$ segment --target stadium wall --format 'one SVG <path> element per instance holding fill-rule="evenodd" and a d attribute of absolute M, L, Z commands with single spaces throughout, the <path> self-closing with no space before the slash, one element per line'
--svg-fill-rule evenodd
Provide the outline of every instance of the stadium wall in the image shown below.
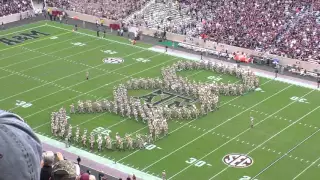
<path fill-rule="evenodd" d="M 30 11 L 27 11 L 19 13 L 13 14 L 6 16 L 0 17 L 0 25 L 3 22 L 5 24 L 21 20 L 21 15 L 23 19 L 25 17 L 26 17 L 31 14 L 34 14 L 33 10 L 28 10 Z"/>

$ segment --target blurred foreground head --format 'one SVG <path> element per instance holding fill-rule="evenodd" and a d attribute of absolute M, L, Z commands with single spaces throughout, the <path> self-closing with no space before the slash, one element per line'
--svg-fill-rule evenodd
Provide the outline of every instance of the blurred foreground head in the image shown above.
<path fill-rule="evenodd" d="M 50 180 L 76 180 L 77 176 L 76 171 L 76 165 L 72 162 L 68 160 L 61 160 L 54 164 L 53 168 L 52 169 L 52 173 L 51 175 L 52 179 Z"/>
<path fill-rule="evenodd" d="M 40 180 L 40 165 L 42 153 L 42 148 L 40 140 L 36 136 L 32 130 L 24 121 L 21 117 L 12 113 L 0 110 L 0 163 L 1 179 L 8 180 Z"/>

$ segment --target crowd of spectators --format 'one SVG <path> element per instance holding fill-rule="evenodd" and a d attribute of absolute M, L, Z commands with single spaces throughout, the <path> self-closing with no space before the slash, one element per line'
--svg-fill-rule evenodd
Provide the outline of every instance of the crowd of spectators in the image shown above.
<path fill-rule="evenodd" d="M 87 14 L 105 18 L 115 20 L 123 19 L 131 14 L 136 11 L 141 9 L 145 4 L 148 0 L 48 0 L 47 3 L 48 6 L 53 7 L 63 8 L 64 9 L 73 11 Z"/>
<path fill-rule="evenodd" d="M 192 16 L 196 16 L 202 25 L 193 35 L 197 36 L 200 34 L 204 34 L 214 41 L 219 43 L 223 43 L 245 48 L 254 49 L 258 48 L 273 53 L 279 54 L 280 52 L 291 58 L 303 59 L 312 58 L 316 58 L 319 51 L 319 38 L 310 38 L 319 34 L 319 25 L 315 22 L 316 17 L 312 15 L 304 15 L 306 13 L 310 13 L 311 0 L 292 0 L 288 1 L 270 0 L 257 0 L 253 1 L 249 0 L 233 1 L 219 1 L 185 0 L 181 0 L 182 6 L 188 6 Z M 296 42 L 293 48 L 288 41 Z M 318 5 L 314 5 L 314 9 L 318 9 Z M 299 18 L 304 16 L 307 18 Z"/>
<path fill-rule="evenodd" d="M 320 1 L 308 0 L 248 0 L 227 0 L 229 1 L 219 0 L 210 1 L 204 0 L 178 0 L 178 3 L 175 7 L 180 13 L 181 18 L 177 17 L 177 19 L 181 19 L 178 24 L 174 21 L 169 22 L 165 20 L 158 22 L 154 28 L 165 27 L 166 31 L 182 34 L 195 38 L 202 37 L 206 37 L 214 42 L 227 44 L 250 49 L 258 49 L 267 52 L 292 58 L 305 60 L 313 59 L 316 63 L 320 61 L 319 52 L 319 48 Z M 141 17 L 148 21 L 153 21 L 145 14 L 133 20 L 141 23 Z M 152 24 L 149 22 L 144 22 L 144 26 Z M 166 16 L 172 16 L 171 10 Z M 143 13 L 149 13 L 146 9 Z M 188 18 L 188 22 L 183 20 Z"/>
<path fill-rule="evenodd" d="M 306 14 L 298 21 L 294 27 L 289 29 L 288 31 L 283 34 L 281 40 L 276 42 L 275 47 L 271 51 L 271 53 L 279 55 L 284 55 L 291 58 L 299 59 L 307 61 L 312 61 L 316 63 L 320 63 L 320 19 L 318 20 L 319 17 L 316 16 L 316 12 L 311 12 Z"/>
<path fill-rule="evenodd" d="M 31 2 L 31 0 L 0 0 L 0 17 L 5 16 L 12 14 L 28 11 L 33 9 Z"/>

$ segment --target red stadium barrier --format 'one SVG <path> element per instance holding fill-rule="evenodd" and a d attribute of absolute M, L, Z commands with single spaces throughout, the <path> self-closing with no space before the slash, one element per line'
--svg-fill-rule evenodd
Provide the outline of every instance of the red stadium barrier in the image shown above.
<path fill-rule="evenodd" d="M 109 27 L 114 30 L 116 30 L 120 29 L 120 24 L 110 24 Z"/>
<path fill-rule="evenodd" d="M 234 56 L 234 60 L 237 61 L 248 63 L 250 63 L 252 60 L 252 58 L 245 56 L 247 55 L 239 54 L 235 54 Z"/>

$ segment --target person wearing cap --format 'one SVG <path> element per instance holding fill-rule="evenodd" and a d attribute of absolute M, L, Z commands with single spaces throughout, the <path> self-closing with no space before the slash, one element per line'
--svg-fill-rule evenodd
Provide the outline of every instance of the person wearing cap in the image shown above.
<path fill-rule="evenodd" d="M 73 162 L 66 160 L 61 160 L 54 164 L 54 165 L 52 169 L 51 178 L 50 180 L 76 180 L 77 177 L 76 168 L 75 164 Z"/>
<path fill-rule="evenodd" d="M 15 114 L 1 110 L 0 111 L 0 165 L 1 179 L 6 180 L 40 180 L 40 166 L 42 154 L 42 146 L 40 141 L 32 130 L 24 121 L 21 117 Z"/>

